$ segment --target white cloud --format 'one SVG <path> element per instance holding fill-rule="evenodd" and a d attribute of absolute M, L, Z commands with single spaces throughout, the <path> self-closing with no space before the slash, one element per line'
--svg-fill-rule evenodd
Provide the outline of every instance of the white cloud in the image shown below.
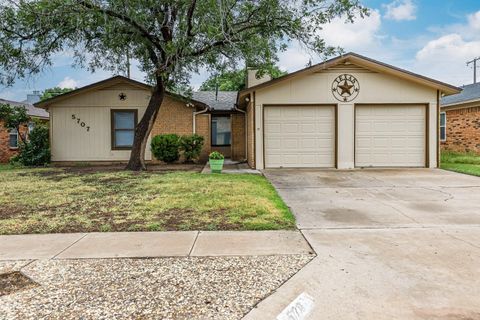
<path fill-rule="evenodd" d="M 379 32 L 381 27 L 381 17 L 378 10 L 372 10 L 369 16 L 364 18 L 356 17 L 353 23 L 347 23 L 344 18 L 335 18 L 328 24 L 326 24 L 320 34 L 329 46 L 339 46 L 347 49 L 348 50 L 361 50 L 367 48 L 373 44 L 376 44 L 380 38 Z"/>
<path fill-rule="evenodd" d="M 74 88 L 78 87 L 79 82 L 75 80 L 67 76 L 67 77 L 64 78 L 57 86 L 63 89 L 64 88 Z"/>
<path fill-rule="evenodd" d="M 468 16 L 468 25 L 471 29 L 476 30 L 480 30 L 480 11 L 477 12 Z"/>
<path fill-rule="evenodd" d="M 412 20 L 416 20 L 416 14 L 417 8 L 415 4 L 410 0 L 396 0 L 384 6 L 386 9 L 385 18 L 388 19 L 397 21 Z"/>
<path fill-rule="evenodd" d="M 450 28 L 447 27 L 440 29 L 442 33 L 438 37 L 427 42 L 416 54 L 415 67 L 419 72 L 423 72 L 427 75 L 458 85 L 468 84 L 472 82 L 472 76 L 473 72 L 470 68 L 466 66 L 466 62 L 471 60 L 476 57 L 480 56 L 480 33 L 477 31 L 480 30 L 480 11 L 467 16 L 467 23 L 462 25 L 455 25 Z M 464 30 L 469 32 L 462 32 Z"/>

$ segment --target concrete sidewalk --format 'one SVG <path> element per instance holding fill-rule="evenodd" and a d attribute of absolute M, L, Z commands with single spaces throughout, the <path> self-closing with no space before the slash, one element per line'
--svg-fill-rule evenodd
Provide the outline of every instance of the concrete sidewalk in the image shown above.
<path fill-rule="evenodd" d="M 100 233 L 50 234 L 26 235 L 8 235 L 0 236 L 0 260 L 49 259 L 113 258 L 188 256 L 231 256 L 304 254 L 314 252 L 299 231 L 186 231 L 184 232 L 134 232 Z"/>

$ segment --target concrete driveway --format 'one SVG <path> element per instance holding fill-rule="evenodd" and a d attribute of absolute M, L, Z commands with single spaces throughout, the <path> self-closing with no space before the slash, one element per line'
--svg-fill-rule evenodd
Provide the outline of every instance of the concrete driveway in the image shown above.
<path fill-rule="evenodd" d="M 440 170 L 418 169 L 402 170 L 357 170 L 353 171 L 291 170 L 265 170 L 266 175 L 295 214 L 299 227 L 316 252 L 317 257 L 247 315 L 246 319 L 274 319 L 300 295 L 304 293 L 313 300 L 311 307 L 307 303 L 302 308 L 310 311 L 308 316 L 302 317 L 297 306 L 297 317 L 280 319 L 436 319 L 440 320 L 480 319 L 480 178 Z"/>

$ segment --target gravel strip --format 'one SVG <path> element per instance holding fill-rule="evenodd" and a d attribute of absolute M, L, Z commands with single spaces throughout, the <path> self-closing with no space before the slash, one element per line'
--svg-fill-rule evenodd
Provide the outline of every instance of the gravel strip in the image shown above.
<path fill-rule="evenodd" d="M 140 319 L 239 319 L 257 303 L 268 295 L 312 259 L 312 255 L 287 255 L 283 256 L 223 257 L 136 259 L 53 260 L 36 261 L 21 270 L 42 286 L 0 297 L 0 314 L 6 319 Z"/>

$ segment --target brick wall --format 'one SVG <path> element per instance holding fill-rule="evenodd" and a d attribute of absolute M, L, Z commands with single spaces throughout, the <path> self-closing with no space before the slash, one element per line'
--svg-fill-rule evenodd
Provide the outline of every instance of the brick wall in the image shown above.
<path fill-rule="evenodd" d="M 203 136 L 204 138 L 204 146 L 201 153 L 200 158 L 201 162 L 206 162 L 211 151 L 211 147 L 210 124 L 210 115 L 208 114 L 200 114 L 196 116 L 196 133 Z"/>
<path fill-rule="evenodd" d="M 4 127 L 3 125 L 3 121 L 0 121 L 0 163 L 8 163 L 11 157 L 16 156 L 14 155 L 18 154 L 18 150 L 17 149 L 13 149 L 9 147 L 9 130 Z M 26 134 L 27 130 L 27 126 L 24 126 L 21 130 L 22 134 Z M 18 140 L 20 143 L 21 139 L 19 136 Z"/>
<path fill-rule="evenodd" d="M 441 143 L 442 150 L 447 150 L 459 152 L 471 152 L 480 153 L 480 106 L 475 107 L 446 111 L 446 141 Z"/>
<path fill-rule="evenodd" d="M 247 161 L 250 167 L 254 168 L 255 166 L 255 158 L 254 156 L 255 148 L 254 133 L 255 135 L 254 118 L 254 112 L 253 108 L 252 103 L 249 103 L 247 107 L 247 150 L 248 148 L 247 153 L 248 158 Z"/>
<path fill-rule="evenodd" d="M 233 160 L 242 161 L 246 159 L 245 154 L 245 115 L 241 113 L 232 114 L 231 119 L 232 141 L 231 140 L 232 145 L 231 156 Z"/>

